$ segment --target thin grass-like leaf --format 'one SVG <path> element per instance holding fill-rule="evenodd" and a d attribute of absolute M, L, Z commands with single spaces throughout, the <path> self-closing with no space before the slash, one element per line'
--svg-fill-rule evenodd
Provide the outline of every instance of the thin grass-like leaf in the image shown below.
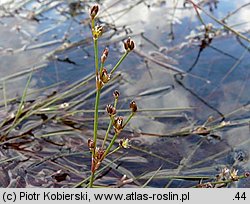
<path fill-rule="evenodd" d="M 162 160 L 168 163 L 172 164 L 176 166 L 178 166 L 178 164 L 165 158 L 166 157 L 162 157 L 158 155 L 153 153 L 150 151 L 145 150 L 140 147 L 138 147 L 131 145 L 130 147 L 135 150 L 142 152 L 154 157 Z"/>
<path fill-rule="evenodd" d="M 0 77 L 0 81 L 7 81 L 12 79 L 16 79 L 18 77 L 23 76 L 27 74 L 29 74 L 33 72 L 34 74 L 34 72 L 44 68 L 47 67 L 47 64 L 43 63 L 45 64 L 38 65 L 31 68 L 27 68 L 21 71 L 11 75 L 1 78 Z"/>
<path fill-rule="evenodd" d="M 6 92 L 6 88 L 5 79 L 3 82 L 3 93 L 4 101 L 5 109 L 7 112 L 7 99 Z"/>
<path fill-rule="evenodd" d="M 141 185 L 137 180 L 136 182 L 136 178 L 132 172 L 125 168 L 121 166 L 120 165 L 118 169 L 117 166 L 117 165 L 110 160 L 106 158 L 105 159 L 103 162 L 104 163 L 110 163 L 110 167 L 115 171 L 121 174 L 122 175 L 126 175 L 128 179 L 129 178 L 133 179 L 133 180 L 136 184 L 140 186 Z"/>
<path fill-rule="evenodd" d="M 158 173 L 162 167 L 161 165 L 148 180 L 140 187 L 143 188 L 147 187 L 147 186 L 151 181 Z"/>
<path fill-rule="evenodd" d="M 38 136 L 35 137 L 38 138 L 42 138 L 51 137 L 60 136 L 67 135 L 71 135 L 76 132 L 76 129 L 71 129 L 69 130 L 62 130 L 51 132 Z"/>
<path fill-rule="evenodd" d="M 6 159 L 0 160 L 0 164 L 4 164 L 3 163 L 12 161 L 18 159 L 16 158 L 20 158 L 22 156 L 18 156 L 14 157 Z"/>
<path fill-rule="evenodd" d="M 11 127 L 8 129 L 7 134 L 17 126 L 18 124 L 17 122 L 22 113 L 23 109 L 23 106 L 26 99 L 27 93 L 28 88 L 30 84 L 32 76 L 32 72 L 31 72 L 27 81 L 25 88 L 23 92 L 19 106 L 13 122 Z"/>
<path fill-rule="evenodd" d="M 65 81 L 61 81 L 61 82 L 56 83 L 49 86 L 38 89 L 31 91 L 28 93 L 27 92 L 27 96 L 34 94 L 37 94 L 45 91 L 58 86 L 65 84 Z M 7 99 L 6 102 L 8 105 L 9 103 L 17 101 L 19 98 L 20 97 L 13 97 L 15 98 Z M 0 106 L 4 105 L 5 103 L 5 101 L 0 101 Z"/>

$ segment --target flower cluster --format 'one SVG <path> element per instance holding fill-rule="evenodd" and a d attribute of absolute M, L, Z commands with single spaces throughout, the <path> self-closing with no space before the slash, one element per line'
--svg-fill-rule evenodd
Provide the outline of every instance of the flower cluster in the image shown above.
<path fill-rule="evenodd" d="M 92 27 L 92 33 L 94 41 L 95 40 L 99 38 L 99 36 L 100 38 L 103 33 L 103 29 L 104 31 L 103 26 L 99 25 L 97 27 L 96 25 L 93 29 Z"/>
<path fill-rule="evenodd" d="M 243 178 L 246 178 L 250 176 L 250 173 L 248 172 L 246 172 L 242 175 L 238 175 L 238 170 L 233 168 L 234 169 L 230 169 L 226 167 L 224 167 L 216 177 L 215 181 L 203 183 L 196 185 L 197 188 L 220 188 L 225 187 L 230 183 L 236 182 L 237 181 Z"/>
<path fill-rule="evenodd" d="M 218 175 L 217 175 L 216 179 L 219 181 L 231 180 L 236 181 L 240 178 L 239 177 L 237 174 L 238 174 L 238 170 L 234 169 L 231 169 L 231 170 L 226 167 L 225 168 L 224 167 Z"/>

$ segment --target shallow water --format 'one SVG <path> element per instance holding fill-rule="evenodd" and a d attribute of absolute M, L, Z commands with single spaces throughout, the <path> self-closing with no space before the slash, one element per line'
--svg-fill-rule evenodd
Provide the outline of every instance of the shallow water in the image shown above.
<path fill-rule="evenodd" d="M 249 106 L 250 96 L 248 88 L 250 84 L 249 62 L 249 43 L 245 40 L 237 37 L 205 14 L 200 14 L 206 24 L 212 23 L 212 41 L 201 50 L 200 46 L 205 32 L 192 6 L 183 7 L 183 1 L 165 1 L 159 0 L 117 1 L 105 0 L 101 2 L 100 23 L 105 24 L 106 30 L 100 42 L 100 52 L 107 45 L 111 48 L 106 68 L 113 67 L 123 52 L 121 41 L 130 35 L 136 43 L 136 50 L 131 53 L 119 69 L 121 76 L 115 84 L 110 85 L 103 95 L 101 105 L 104 109 L 105 105 L 112 102 L 112 90 L 119 89 L 122 97 L 118 105 L 121 109 L 127 108 L 128 101 L 135 99 L 140 109 L 171 108 L 181 110 L 165 111 L 161 110 L 139 112 L 122 136 L 130 137 L 133 148 L 129 149 L 126 156 L 116 162 L 119 167 L 112 170 L 99 180 L 99 184 L 114 186 L 125 173 L 129 177 L 145 175 L 160 168 L 159 177 L 148 184 L 154 187 L 188 187 L 196 185 L 199 181 L 181 180 L 169 180 L 170 176 L 215 176 L 223 167 L 236 168 L 242 174 L 250 169 L 249 152 Z M 4 117 L 17 108 L 18 102 L 4 107 L 4 100 L 22 95 L 29 73 L 34 69 L 29 87 L 29 92 L 58 83 L 64 83 L 49 89 L 33 93 L 28 99 L 42 100 L 53 93 L 60 93 L 66 85 L 71 84 L 94 72 L 93 51 L 88 19 L 89 2 L 85 2 L 76 10 L 72 10 L 74 1 L 18 1 L 11 3 L 7 0 L 0 3 L 0 71 L 0 91 L 2 96 L 1 113 Z M 11 138 L 32 128 L 32 135 L 13 141 L 1 141 L 1 171 L 7 176 L 0 178 L 1 187 L 39 186 L 50 187 L 73 186 L 89 175 L 89 156 L 85 142 L 92 134 L 91 114 L 74 114 L 74 120 L 78 121 L 79 129 L 72 129 L 56 120 L 42 125 L 40 117 L 34 117 L 23 123 L 10 133 Z M 242 0 L 233 2 L 224 0 L 215 4 L 211 1 L 201 1 L 200 6 L 218 19 L 222 19 L 229 13 L 242 6 L 246 5 L 228 17 L 227 22 L 232 28 L 248 37 L 250 23 L 248 17 L 249 10 L 248 1 Z M 64 102 L 81 101 L 71 110 L 80 110 L 93 109 L 94 95 L 86 96 L 95 88 L 92 80 L 87 86 L 85 92 L 70 98 Z M 215 119 L 206 126 L 213 127 L 223 121 L 226 127 L 215 129 L 205 136 L 193 131 L 199 126 L 203 126 L 211 115 Z M 250 187 L 248 178 L 235 183 L 232 187 Z M 64 179 L 60 182 L 54 177 L 58 170 L 62 170 Z M 40 138 L 44 135 L 58 131 L 57 136 Z M 101 125 L 100 135 L 105 131 L 106 119 Z M 185 128 L 194 132 L 188 135 L 181 132 Z M 146 178 L 133 184 L 132 186 L 143 184 Z M 6 159 L 16 158 L 8 162 L 2 162 Z M 181 70 L 183 75 L 176 74 Z M 63 110 L 58 117 L 64 114 Z M 1 136 L 5 133 L 1 130 Z"/>

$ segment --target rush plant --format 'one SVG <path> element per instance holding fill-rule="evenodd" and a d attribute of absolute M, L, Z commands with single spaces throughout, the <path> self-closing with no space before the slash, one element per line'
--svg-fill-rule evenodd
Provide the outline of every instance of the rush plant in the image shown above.
<path fill-rule="evenodd" d="M 95 70 L 96 88 L 96 92 L 94 118 L 94 123 L 93 138 L 88 140 L 88 146 L 92 154 L 91 159 L 91 174 L 89 183 L 89 187 L 93 187 L 93 183 L 95 179 L 95 173 L 100 166 L 103 160 L 109 155 L 117 151 L 122 148 L 129 148 L 129 140 L 125 138 L 120 140 L 119 145 L 117 148 L 112 149 L 120 133 L 124 129 L 131 119 L 135 114 L 137 110 L 137 105 L 133 100 L 130 104 L 131 114 L 125 119 L 121 116 L 117 115 L 116 107 L 117 105 L 120 93 L 118 91 L 114 91 L 113 95 L 114 97 L 114 101 L 113 105 L 109 104 L 106 107 L 106 111 L 110 118 L 110 121 L 105 135 L 102 141 L 98 138 L 98 116 L 100 99 L 101 91 L 106 84 L 110 82 L 114 73 L 120 65 L 130 52 L 134 49 L 135 45 L 134 41 L 129 38 L 124 42 L 124 47 L 125 51 L 114 67 L 109 71 L 105 67 L 105 63 L 109 53 L 108 47 L 104 49 L 100 57 L 100 61 L 99 63 L 98 45 L 98 41 L 101 36 L 103 32 L 103 27 L 96 24 L 96 20 L 99 9 L 99 5 L 95 5 L 91 7 L 90 12 L 91 28 L 94 46 Z M 110 133 L 112 126 L 114 129 L 114 134 L 111 139 L 107 145 L 107 140 Z"/>

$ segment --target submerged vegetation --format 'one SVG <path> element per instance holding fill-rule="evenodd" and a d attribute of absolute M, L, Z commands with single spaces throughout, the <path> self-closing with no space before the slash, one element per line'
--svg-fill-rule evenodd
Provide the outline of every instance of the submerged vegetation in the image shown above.
<path fill-rule="evenodd" d="M 196 3 L 190 0 L 183 1 L 173 0 L 171 5 L 168 1 L 155 1 L 139 0 L 132 3 L 101 1 L 93 5 L 93 1 L 39 1 L 33 0 L 13 2 L 7 0 L 0 4 L 0 23 L 3 39 L 14 34 L 19 38 L 10 45 L 3 42 L 0 51 L 2 64 L 0 76 L 2 98 L 0 105 L 0 187 L 195 187 L 200 188 L 249 187 L 249 126 L 250 122 L 249 109 L 249 94 L 247 88 L 249 84 L 249 75 L 247 55 L 249 51 L 248 31 L 238 29 L 239 24 L 231 25 L 230 18 L 249 5 L 243 4 L 220 18 L 214 14 L 220 5 L 220 1 L 200 1 Z M 186 19 L 179 16 L 181 12 L 189 11 L 198 21 L 189 23 L 192 30 L 186 30 Z M 130 11 L 139 20 L 143 19 L 142 15 L 149 13 L 147 19 L 153 22 L 148 26 L 143 20 L 141 29 L 138 22 L 132 20 Z M 237 51 L 236 55 L 231 42 L 237 43 Z M 167 19 L 162 25 L 159 19 L 163 17 Z M 16 71 L 14 58 L 18 61 Z"/>

